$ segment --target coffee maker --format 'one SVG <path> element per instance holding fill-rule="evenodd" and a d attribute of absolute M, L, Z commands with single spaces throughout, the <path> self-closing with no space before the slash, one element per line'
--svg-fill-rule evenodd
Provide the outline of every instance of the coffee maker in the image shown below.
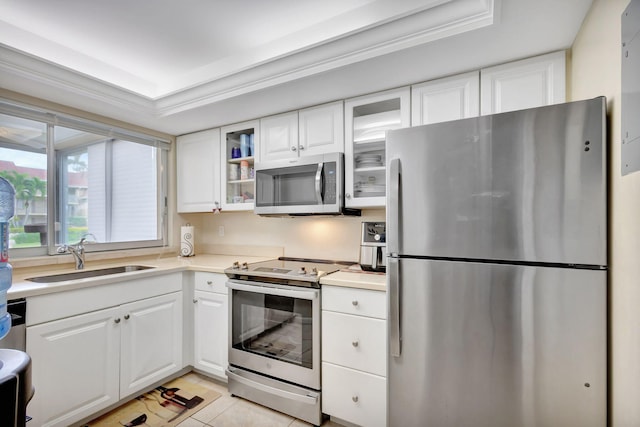
<path fill-rule="evenodd" d="M 363 270 L 369 271 L 386 272 L 386 222 L 362 222 L 362 231 L 360 255 L 360 265 Z"/>

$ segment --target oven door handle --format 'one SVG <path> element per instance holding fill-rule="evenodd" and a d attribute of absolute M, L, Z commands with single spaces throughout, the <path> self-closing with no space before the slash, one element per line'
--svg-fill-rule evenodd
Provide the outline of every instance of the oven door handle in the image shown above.
<path fill-rule="evenodd" d="M 237 290 L 249 292 L 280 296 L 294 298 L 309 300 L 314 300 L 318 299 L 318 290 L 296 290 L 284 289 L 276 287 L 263 286 L 254 282 L 242 281 L 227 281 L 226 287 L 233 290 Z"/>
<path fill-rule="evenodd" d="M 234 372 L 232 367 L 229 367 L 226 371 L 226 375 L 236 381 L 242 384 L 285 399 L 297 401 L 301 403 L 315 405 L 318 400 L 318 396 L 314 393 L 308 393 L 305 395 L 293 393 L 248 379 Z"/>

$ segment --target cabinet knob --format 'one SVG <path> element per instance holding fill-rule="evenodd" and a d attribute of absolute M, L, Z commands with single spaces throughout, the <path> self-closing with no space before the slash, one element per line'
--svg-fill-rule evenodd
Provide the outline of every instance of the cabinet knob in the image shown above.
<path fill-rule="evenodd" d="M 303 145 L 300 145 L 298 146 L 299 150 L 304 150 L 305 149 Z"/>
<path fill-rule="evenodd" d="M 358 306 L 358 304 L 359 304 L 357 300 L 353 300 L 352 303 L 353 306 Z"/>
<path fill-rule="evenodd" d="M 125 320 L 129 320 L 130 316 L 129 314 L 126 314 L 124 317 Z"/>
<path fill-rule="evenodd" d="M 351 199 L 351 194 L 350 193 L 346 193 L 345 197 L 348 199 Z"/>
<path fill-rule="evenodd" d="M 208 280 L 206 283 L 209 285 L 212 285 L 212 281 Z"/>
<path fill-rule="evenodd" d="M 116 324 L 120 323 L 121 319 L 119 318 L 115 318 L 114 321 Z"/>
<path fill-rule="evenodd" d="M 352 396 L 352 401 L 355 403 L 357 403 L 359 399 L 357 395 L 353 395 L 355 396 Z"/>
<path fill-rule="evenodd" d="M 297 147 L 295 146 L 291 146 L 291 151 L 295 152 L 297 151 Z"/>
<path fill-rule="evenodd" d="M 357 347 L 359 346 L 359 342 L 356 340 L 357 341 L 353 341 L 352 344 L 353 347 Z"/>
<path fill-rule="evenodd" d="M 198 302 L 198 299 L 193 299 L 193 302 L 194 304 Z"/>

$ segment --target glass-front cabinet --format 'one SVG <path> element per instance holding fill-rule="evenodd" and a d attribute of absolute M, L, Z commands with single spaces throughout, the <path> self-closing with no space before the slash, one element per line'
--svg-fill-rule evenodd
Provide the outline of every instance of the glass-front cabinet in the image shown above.
<path fill-rule="evenodd" d="M 359 208 L 364 207 L 383 207 L 385 203 L 386 189 L 385 178 L 386 164 L 385 141 L 386 131 L 410 126 L 410 88 L 406 87 L 351 99 L 345 101 L 345 203 L 347 207 Z"/>
<path fill-rule="evenodd" d="M 255 120 L 226 126 L 221 129 L 221 156 L 223 160 L 221 171 L 221 194 L 223 210 L 235 211 L 244 210 L 253 210 L 254 206 L 255 184 L 254 174 L 255 158 L 259 143 L 259 121 Z"/>

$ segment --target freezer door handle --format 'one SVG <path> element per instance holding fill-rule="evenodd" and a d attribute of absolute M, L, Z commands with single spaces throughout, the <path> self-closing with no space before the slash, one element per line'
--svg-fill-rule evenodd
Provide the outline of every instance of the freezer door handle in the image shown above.
<path fill-rule="evenodd" d="M 400 227 L 399 220 L 401 212 L 400 211 L 400 185 L 401 175 L 399 158 L 394 158 L 390 160 L 389 173 L 388 204 L 387 237 L 387 253 L 392 256 L 399 254 L 400 244 Z"/>
<path fill-rule="evenodd" d="M 400 357 L 401 353 L 401 326 L 400 322 L 401 316 L 400 291 L 401 293 L 400 282 L 400 270 L 399 259 L 395 258 L 389 258 L 387 270 L 389 281 L 389 337 L 390 353 L 392 357 Z"/>

